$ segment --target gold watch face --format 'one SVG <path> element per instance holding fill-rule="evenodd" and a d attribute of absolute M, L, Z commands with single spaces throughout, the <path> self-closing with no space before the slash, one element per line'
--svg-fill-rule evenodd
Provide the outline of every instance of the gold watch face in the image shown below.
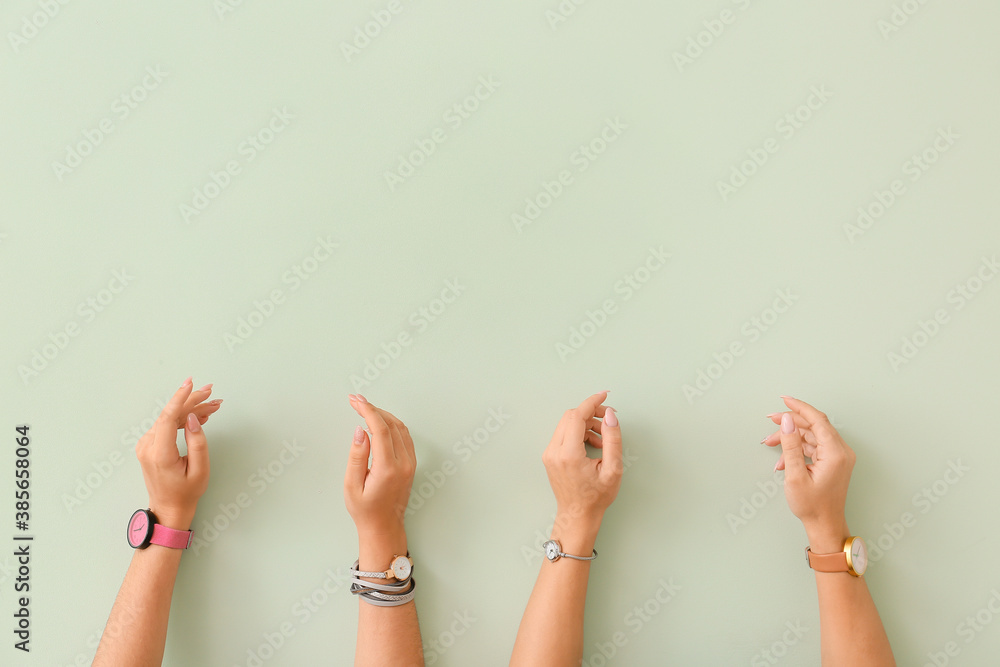
<path fill-rule="evenodd" d="M 855 537 L 848 541 L 845 550 L 847 556 L 849 571 L 856 576 L 861 576 L 865 573 L 868 563 L 868 557 L 866 545 L 860 537 Z"/>
<path fill-rule="evenodd" d="M 411 570 L 411 565 L 409 559 L 404 556 L 397 556 L 393 561 L 391 567 L 394 577 L 400 581 L 406 580 L 410 576 Z"/>

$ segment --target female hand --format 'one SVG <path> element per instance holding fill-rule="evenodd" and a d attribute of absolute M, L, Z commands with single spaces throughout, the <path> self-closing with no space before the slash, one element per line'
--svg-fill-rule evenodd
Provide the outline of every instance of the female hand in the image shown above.
<path fill-rule="evenodd" d="M 211 393 L 211 383 L 196 391 L 192 391 L 192 379 L 188 378 L 165 406 L 152 428 L 139 439 L 136 450 L 149 496 L 149 508 L 161 524 L 177 530 L 187 530 L 192 522 L 198 501 L 206 489 L 209 477 L 209 458 L 206 438 L 201 426 L 220 408 L 221 400 L 203 403 Z M 181 457 L 177 444 L 177 430 L 183 428 L 188 453 Z"/>
<path fill-rule="evenodd" d="M 568 549 L 583 549 L 588 556 L 605 511 L 616 498 L 624 469 L 621 432 L 615 412 L 612 408 L 602 405 L 607 396 L 606 391 L 594 395 L 583 401 L 577 408 L 568 410 L 561 419 L 549 444 L 542 457 L 557 504 L 557 514 L 552 538 L 560 540 L 566 553 L 576 553 Z M 586 455 L 585 442 L 603 450 L 602 459 L 591 459 Z"/>
<path fill-rule="evenodd" d="M 395 416 L 374 406 L 361 395 L 350 395 L 350 404 L 365 421 L 371 436 L 358 425 L 350 451 L 344 485 L 345 504 L 358 530 L 361 552 L 361 569 L 384 569 L 388 565 L 380 561 L 406 553 L 405 513 L 416 468 L 416 459 L 413 441 L 406 426 Z M 377 562 L 365 562 L 373 559 Z"/>
<path fill-rule="evenodd" d="M 807 403 L 790 397 L 782 397 L 790 412 L 770 414 L 771 421 L 781 425 L 779 431 L 765 439 L 765 444 L 775 446 L 780 442 L 782 453 L 775 470 L 785 469 L 785 494 L 790 509 L 802 522 L 814 551 L 818 553 L 829 553 L 841 550 L 844 538 L 850 536 L 845 517 L 845 507 L 851 473 L 855 462 L 855 453 L 843 440 L 826 415 Z M 809 464 L 805 463 L 806 456 L 813 461 Z"/>

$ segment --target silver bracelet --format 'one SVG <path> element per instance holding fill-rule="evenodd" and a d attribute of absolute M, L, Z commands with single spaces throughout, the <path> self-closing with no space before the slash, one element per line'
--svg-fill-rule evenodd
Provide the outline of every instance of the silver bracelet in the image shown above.
<path fill-rule="evenodd" d="M 554 562 L 564 557 L 581 561 L 590 561 L 596 559 L 598 552 L 594 548 L 592 555 L 588 557 L 584 557 L 572 555 L 562 552 L 560 543 L 555 540 L 547 540 L 542 546 L 545 556 L 550 562 Z"/>
<path fill-rule="evenodd" d="M 396 583 L 376 583 L 368 581 L 362 581 L 360 577 L 367 577 L 373 574 L 359 570 L 359 561 L 355 561 L 351 569 L 352 581 L 350 590 L 352 594 L 357 595 L 367 603 L 377 606 L 398 606 L 413 600 L 415 596 L 415 581 L 412 577 L 412 568 L 405 579 Z"/>

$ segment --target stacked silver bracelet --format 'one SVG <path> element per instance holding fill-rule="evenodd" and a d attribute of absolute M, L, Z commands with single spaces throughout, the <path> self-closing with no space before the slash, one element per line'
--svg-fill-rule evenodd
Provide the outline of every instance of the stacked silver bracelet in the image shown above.
<path fill-rule="evenodd" d="M 394 584 L 386 583 L 378 583 L 362 580 L 361 577 L 370 576 L 380 573 L 374 573 L 359 571 L 359 561 L 356 560 L 351 569 L 352 582 L 351 587 L 351 593 L 358 596 L 369 604 L 386 607 L 397 606 L 407 603 L 415 598 L 415 581 L 412 575 L 412 569 L 407 578 Z"/>

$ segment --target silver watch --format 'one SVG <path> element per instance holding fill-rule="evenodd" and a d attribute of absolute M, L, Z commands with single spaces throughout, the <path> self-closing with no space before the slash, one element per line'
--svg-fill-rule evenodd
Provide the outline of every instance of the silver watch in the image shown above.
<path fill-rule="evenodd" d="M 596 559 L 598 552 L 594 548 L 592 556 L 587 557 L 575 556 L 562 552 L 560 543 L 555 540 L 548 540 L 542 545 L 545 556 L 550 562 L 554 562 L 563 557 L 569 558 L 582 561 L 588 561 Z"/>
<path fill-rule="evenodd" d="M 355 576 L 382 579 L 404 581 L 408 579 L 412 571 L 412 560 L 408 555 L 402 556 L 396 555 L 391 563 L 390 568 L 385 571 L 373 572 L 369 572 L 357 570 L 354 571 Z"/>

